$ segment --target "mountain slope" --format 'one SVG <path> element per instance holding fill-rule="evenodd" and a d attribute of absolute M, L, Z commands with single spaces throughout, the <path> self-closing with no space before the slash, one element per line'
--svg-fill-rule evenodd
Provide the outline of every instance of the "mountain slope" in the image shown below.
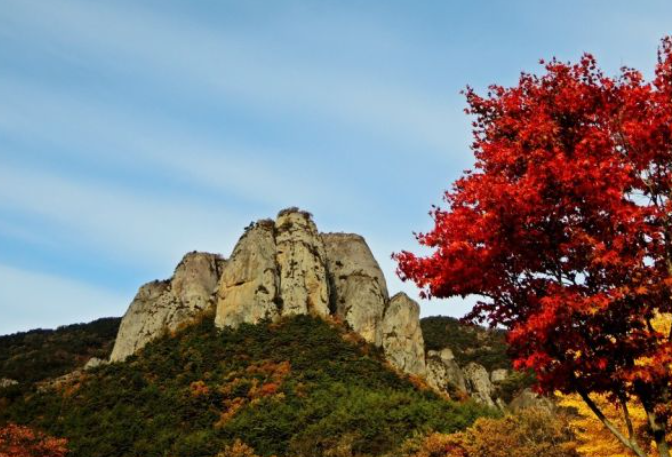
<path fill-rule="evenodd" d="M 299 316 L 274 324 L 244 325 L 236 330 L 217 331 L 210 316 L 172 335 L 167 335 L 149 344 L 138 356 L 85 373 L 82 378 L 57 392 L 20 392 L 17 387 L 0 391 L 0 423 L 8 420 L 39 427 L 54 435 L 68 438 L 73 457 L 179 456 L 184 457 L 211 457 L 237 438 L 254 448 L 259 455 L 322 456 L 330 449 L 346 447 L 355 454 L 377 456 L 393 450 L 414 433 L 433 431 L 449 432 L 465 428 L 478 416 L 495 414 L 472 403 L 454 403 L 415 386 L 408 378 L 401 377 L 386 365 L 380 351 L 337 325 L 306 316 Z"/>
<path fill-rule="evenodd" d="M 47 330 L 39 329 L 2 336 L 0 336 L 0 378 L 8 378 L 24 383 L 30 383 L 56 377 L 67 373 L 83 365 L 92 357 L 107 358 L 115 341 L 121 318 L 102 318 L 86 324 L 76 324 L 59 327 L 55 330 Z"/>
<path fill-rule="evenodd" d="M 472 361 L 484 366 L 489 371 L 496 369 L 511 369 L 511 360 L 507 354 L 506 335 L 505 330 L 491 329 L 475 325 L 471 326 L 462 323 L 456 318 L 445 316 L 433 316 L 423 318 L 420 322 L 427 351 L 428 350 L 440 350 L 447 347 L 451 349 L 459 366 L 465 366 Z"/>

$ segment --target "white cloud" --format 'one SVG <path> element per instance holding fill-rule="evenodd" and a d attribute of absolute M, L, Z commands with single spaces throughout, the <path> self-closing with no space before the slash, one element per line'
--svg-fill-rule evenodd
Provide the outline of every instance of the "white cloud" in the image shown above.
<path fill-rule="evenodd" d="M 86 322 L 101 317 L 123 315 L 132 297 L 126 296 L 94 286 L 62 277 L 16 268 L 12 266 L 0 264 L 0 326 L 0 334 L 36 328 L 49 328 L 79 322 Z"/>
<path fill-rule="evenodd" d="M 451 144 L 451 135 L 459 134 L 465 120 L 460 107 L 450 106 L 447 93 L 445 101 L 439 100 L 433 92 L 423 92 L 393 82 L 393 74 L 388 78 L 340 67 L 317 66 L 309 60 L 292 58 L 291 54 L 268 43 L 262 46 L 234 35 L 175 18 L 148 12 L 127 4 L 123 8 L 99 3 L 55 0 L 47 3 L 23 0 L 9 3 L 5 21 L 10 35 L 14 19 L 23 33 L 28 28 L 44 42 L 49 43 L 49 51 L 84 65 L 95 64 L 110 71 L 133 74 L 137 81 L 147 77 L 154 86 L 164 85 L 172 90 L 188 86 L 193 97 L 198 94 L 224 102 L 240 101 L 262 112 L 282 116 L 289 114 L 307 119 L 318 117 L 346 124 L 395 144 L 402 142 L 432 154 L 445 152 Z M 363 33 L 359 42 L 367 43 L 366 30 L 347 30 L 351 34 Z M 29 35 L 22 37 L 15 31 L 15 38 L 31 39 Z"/>
<path fill-rule="evenodd" d="M 72 157 L 92 163 L 103 169 L 131 170 L 145 177 L 154 178 L 158 173 L 170 176 L 171 182 L 190 185 L 226 196 L 238 197 L 239 201 L 253 202 L 276 208 L 297 205 L 316 210 L 323 206 L 343 212 L 367 205 L 364 196 L 351 187 L 341 186 L 319 173 L 306 173 L 305 166 L 282 158 L 284 150 L 270 151 L 248 145 L 208 137 L 202 132 L 198 135 L 168 120 L 121 110 L 82 98 L 68 97 L 54 90 L 47 90 L 8 78 L 0 78 L 0 95 L 7 109 L 0 112 L 0 131 L 27 144 L 38 143 L 43 154 L 58 157 Z"/>
<path fill-rule="evenodd" d="M 182 254 L 193 249 L 206 250 L 228 254 L 242 228 L 250 220 L 224 208 L 214 209 L 172 196 L 158 197 L 120 188 L 82 180 L 74 181 L 47 173 L 17 167 L 3 166 L 0 170 L 0 208 L 23 212 L 43 218 L 49 225 L 49 229 L 41 233 L 46 242 L 56 242 L 86 251 L 93 255 L 101 255 L 131 263 L 154 266 L 176 263 Z"/>

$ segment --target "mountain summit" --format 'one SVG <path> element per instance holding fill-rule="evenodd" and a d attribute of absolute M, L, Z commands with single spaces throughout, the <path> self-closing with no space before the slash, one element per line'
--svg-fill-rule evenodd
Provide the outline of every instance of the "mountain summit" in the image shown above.
<path fill-rule="evenodd" d="M 243 323 L 255 324 L 264 321 L 276 321 L 282 317 L 304 315 L 323 317 L 332 316 L 343 322 L 366 341 L 382 348 L 389 362 L 404 373 L 426 376 L 424 343 L 419 321 L 419 305 L 401 292 L 390 299 L 384 276 L 363 237 L 355 234 L 319 232 L 309 213 L 294 207 L 280 212 L 275 220 L 265 219 L 249 225 L 228 259 L 216 254 L 193 252 L 186 255 L 178 265 L 172 278 L 164 281 L 153 281 L 141 287 L 123 319 L 111 356 L 113 362 L 121 361 L 140 350 L 149 342 L 166 332 L 187 324 L 204 311 L 215 310 L 215 323 L 218 328 L 237 327 Z"/>

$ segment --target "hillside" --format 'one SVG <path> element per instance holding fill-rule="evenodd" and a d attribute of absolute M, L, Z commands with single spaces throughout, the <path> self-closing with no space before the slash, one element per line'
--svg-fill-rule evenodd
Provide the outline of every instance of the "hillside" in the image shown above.
<path fill-rule="evenodd" d="M 178 455 L 182 457 L 211 457 L 236 438 L 253 447 L 260 456 L 287 455 L 316 457 L 340 446 L 346 446 L 356 454 L 376 456 L 393 450 L 412 434 L 432 431 L 449 432 L 466 428 L 478 417 L 497 413 L 473 403 L 457 403 L 446 400 L 429 390 L 419 389 L 407 378 L 401 377 L 386 363 L 380 350 L 339 326 L 309 316 L 296 316 L 273 324 L 243 325 L 237 329 L 216 330 L 211 317 L 149 343 L 136 357 L 84 373 L 82 378 L 56 392 L 39 393 L 18 385 L 0 392 L 0 422 L 11 421 L 38 427 L 54 435 L 68 438 L 72 457 L 109 457 Z"/>
<path fill-rule="evenodd" d="M 4 336 L 0 336 L 0 379 L 4 378 L 11 379 L 24 383 L 31 383 L 63 375 L 83 365 L 92 357 L 107 358 L 112 350 L 121 319 L 117 318 L 102 318 L 89 323 L 63 326 L 53 330 L 38 329 Z"/>
<path fill-rule="evenodd" d="M 426 349 L 431 350 L 440 350 L 446 347 L 451 349 L 458 364 L 463 367 L 472 361 L 484 366 L 489 371 L 497 369 L 511 369 L 511 361 L 506 352 L 505 330 L 489 329 L 480 326 L 463 324 L 456 318 L 445 316 L 432 316 L 424 318 L 420 321 Z"/>

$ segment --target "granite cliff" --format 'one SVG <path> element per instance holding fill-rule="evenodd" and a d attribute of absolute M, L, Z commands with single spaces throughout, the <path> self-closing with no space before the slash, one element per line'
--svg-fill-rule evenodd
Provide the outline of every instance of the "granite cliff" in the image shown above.
<path fill-rule="evenodd" d="M 177 267 L 171 280 L 151 282 L 142 286 L 123 318 L 110 360 L 114 362 L 122 361 L 140 350 L 150 341 L 191 322 L 202 313 L 208 311 L 215 313 L 215 325 L 220 328 L 276 321 L 287 316 L 305 315 L 337 319 L 367 342 L 381 348 L 388 362 L 402 373 L 424 378 L 430 387 L 447 395 L 469 395 L 477 401 L 490 406 L 501 405 L 496 396 L 496 384 L 506 381 L 507 370 L 497 370 L 491 374 L 481 365 L 472 363 L 460 368 L 449 349 L 426 351 L 419 316 L 420 306 L 403 292 L 390 297 L 383 273 L 363 237 L 355 234 L 319 232 L 309 213 L 291 207 L 280 212 L 275 220 L 265 219 L 249 225 L 228 259 L 216 254 L 193 252 L 186 255 Z"/>

